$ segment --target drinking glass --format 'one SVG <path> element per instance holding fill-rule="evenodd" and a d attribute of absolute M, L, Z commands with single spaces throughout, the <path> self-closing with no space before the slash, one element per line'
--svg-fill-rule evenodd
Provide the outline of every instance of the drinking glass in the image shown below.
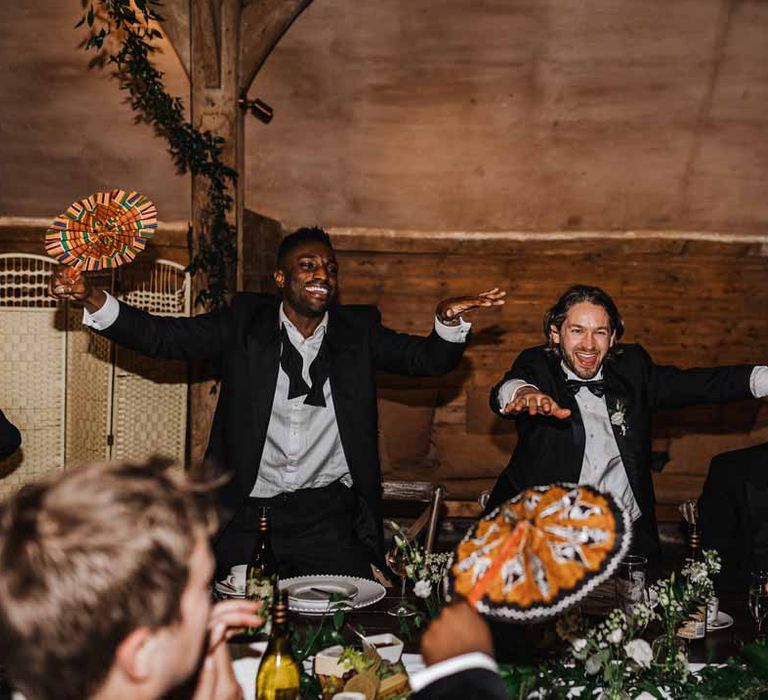
<path fill-rule="evenodd" d="M 757 633 L 760 637 L 763 631 L 762 627 L 765 619 L 768 614 L 768 570 L 752 571 L 750 578 L 750 583 L 748 595 L 748 604 L 750 613 L 757 626 Z"/>
<path fill-rule="evenodd" d="M 393 541 L 392 547 L 388 551 L 385 556 L 386 563 L 395 574 L 401 578 L 401 593 L 399 603 L 386 611 L 390 615 L 400 617 L 409 617 L 415 615 L 415 611 L 412 607 L 408 606 L 405 599 L 407 582 L 406 569 L 407 564 L 403 550 Z"/>
<path fill-rule="evenodd" d="M 616 583 L 616 595 L 619 606 L 625 613 L 630 614 L 636 604 L 645 600 L 645 593 L 647 558 L 637 555 L 626 555 L 618 565 L 615 579 Z"/>

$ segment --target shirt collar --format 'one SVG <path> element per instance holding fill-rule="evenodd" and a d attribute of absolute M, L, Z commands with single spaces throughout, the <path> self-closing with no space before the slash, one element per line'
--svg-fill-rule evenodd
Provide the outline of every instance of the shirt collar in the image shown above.
<path fill-rule="evenodd" d="M 577 375 L 561 360 L 561 367 L 565 374 L 566 380 L 587 381 L 597 381 L 603 379 L 603 367 L 602 365 L 595 376 L 589 380 L 585 380 L 581 378 Z"/>
<path fill-rule="evenodd" d="M 305 338 L 288 317 L 285 313 L 282 301 L 279 308 L 279 325 L 285 324 L 287 330 L 293 341 L 302 342 L 310 342 L 316 340 L 322 339 L 327 331 L 328 321 L 328 312 L 326 311 L 322 319 L 313 334 L 309 337 Z"/>

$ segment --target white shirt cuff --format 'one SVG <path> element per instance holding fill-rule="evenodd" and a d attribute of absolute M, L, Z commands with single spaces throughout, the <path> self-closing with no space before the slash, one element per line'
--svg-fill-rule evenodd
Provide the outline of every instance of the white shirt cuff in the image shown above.
<path fill-rule="evenodd" d="M 105 292 L 106 296 L 106 300 L 100 309 L 91 314 L 85 308 L 83 315 L 83 324 L 98 331 L 105 330 L 114 323 L 118 316 L 120 309 L 119 302 L 110 294 Z"/>
<path fill-rule="evenodd" d="M 410 676 L 410 686 L 414 693 L 418 692 L 432 683 L 445 677 L 470 669 L 485 669 L 498 673 L 498 668 L 494 659 L 482 652 L 473 652 L 451 658 L 437 663 L 417 672 Z"/>
<path fill-rule="evenodd" d="M 750 376 L 750 390 L 755 398 L 763 398 L 768 396 L 768 366 L 755 366 Z"/>
<path fill-rule="evenodd" d="M 459 316 L 460 324 L 453 326 L 449 326 L 441 322 L 436 315 L 434 327 L 437 334 L 445 341 L 455 343 L 462 343 L 466 342 L 466 338 L 471 328 L 471 323 L 465 321 Z"/>
<path fill-rule="evenodd" d="M 539 388 L 521 379 L 511 379 L 503 384 L 498 391 L 499 411 L 503 414 L 503 409 L 511 402 L 515 399 L 517 392 L 524 387 L 531 387 L 538 390 Z"/>

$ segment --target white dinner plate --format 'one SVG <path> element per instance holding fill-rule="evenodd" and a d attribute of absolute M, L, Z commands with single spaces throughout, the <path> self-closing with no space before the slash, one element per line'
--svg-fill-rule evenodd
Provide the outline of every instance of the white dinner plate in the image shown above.
<path fill-rule="evenodd" d="M 244 592 L 237 592 L 232 589 L 228 586 L 223 585 L 222 582 L 217 582 L 213 585 L 217 593 L 228 598 L 244 598 L 245 596 Z"/>
<path fill-rule="evenodd" d="M 723 611 L 719 611 L 716 620 L 708 621 L 707 628 L 710 631 L 715 631 L 725 629 L 731 627 L 734 623 L 733 617 Z"/>
<path fill-rule="evenodd" d="M 358 586 L 344 580 L 316 580 L 311 578 L 307 580 L 293 583 L 284 588 L 288 591 L 289 599 L 293 600 L 299 605 L 312 605 L 318 603 L 325 605 L 332 597 L 338 600 L 352 600 L 358 593 Z"/>
<path fill-rule="evenodd" d="M 287 590 L 289 594 L 289 610 L 309 615 L 323 615 L 331 609 L 355 609 L 365 607 L 382 599 L 386 592 L 383 586 L 372 580 L 349 576 L 315 575 L 287 578 L 279 582 L 280 591 Z M 337 603 L 332 603 L 329 595 L 309 590 L 313 588 L 336 593 L 348 597 Z"/>

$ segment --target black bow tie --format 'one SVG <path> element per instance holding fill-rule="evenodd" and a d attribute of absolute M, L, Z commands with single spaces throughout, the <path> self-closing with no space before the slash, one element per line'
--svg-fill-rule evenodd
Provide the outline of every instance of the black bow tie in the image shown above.
<path fill-rule="evenodd" d="M 306 395 L 305 404 L 320 407 L 326 407 L 323 388 L 329 374 L 329 361 L 326 340 L 328 335 L 324 336 L 316 357 L 310 365 L 309 373 L 312 384 L 311 389 L 302 376 L 303 360 L 300 353 L 291 342 L 284 324 L 281 327 L 281 334 L 282 346 L 280 362 L 281 366 L 289 378 L 289 386 L 288 399 Z"/>
<path fill-rule="evenodd" d="M 566 383 L 567 387 L 571 394 L 575 396 L 582 387 L 585 387 L 597 397 L 603 397 L 605 393 L 605 381 L 603 380 L 584 381 L 578 380 L 567 380 Z"/>

